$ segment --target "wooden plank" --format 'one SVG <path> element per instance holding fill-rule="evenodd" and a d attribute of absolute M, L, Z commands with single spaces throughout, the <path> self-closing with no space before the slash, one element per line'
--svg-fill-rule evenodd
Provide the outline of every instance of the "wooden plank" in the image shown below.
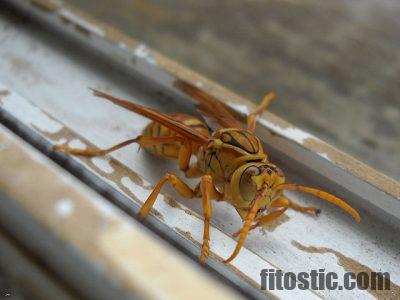
<path fill-rule="evenodd" d="M 121 296 L 134 296 L 147 299 L 170 297 L 176 299 L 205 299 L 213 297 L 220 299 L 234 299 L 239 297 L 226 288 L 210 279 L 185 259 L 179 256 L 168 246 L 156 240 L 150 232 L 144 229 L 126 215 L 89 189 L 48 159 L 1 126 L 0 131 L 0 165 L 0 190 L 19 205 L 42 226 L 65 243 L 65 248 L 72 248 L 99 273 L 105 276 Z M 20 220 L 14 219 L 7 223 L 7 218 L 2 216 L 2 222 L 5 228 L 18 226 Z M 85 274 L 71 274 L 76 280 L 75 285 L 85 284 Z M 65 259 L 65 252 L 61 251 L 51 258 L 59 261 Z M 21 228 L 26 235 L 34 234 L 34 228 Z M 40 244 L 51 243 L 46 236 L 41 236 Z M 102 286 L 97 286 L 98 291 L 102 290 Z M 98 295 L 101 299 L 106 295 Z M 2 215 L 6 210 L 2 209 Z"/>

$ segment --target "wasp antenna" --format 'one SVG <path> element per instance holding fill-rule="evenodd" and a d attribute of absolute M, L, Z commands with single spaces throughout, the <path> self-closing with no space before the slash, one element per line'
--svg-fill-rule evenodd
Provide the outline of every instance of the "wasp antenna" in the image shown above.
<path fill-rule="evenodd" d="M 270 102 L 274 99 L 275 95 L 275 93 L 273 92 L 269 92 L 263 99 L 260 104 L 254 112 L 247 116 L 247 130 L 251 132 L 254 132 L 256 124 L 257 118 L 257 117 L 261 115 L 264 110 L 266 109 Z"/>
<path fill-rule="evenodd" d="M 127 108 L 125 103 L 130 103 L 127 101 L 125 101 L 111 95 L 99 90 L 89 87 L 89 88 L 93 93 L 93 95 L 99 97 L 104 98 L 111 101 L 112 102 L 118 105 L 123 106 Z"/>
<path fill-rule="evenodd" d="M 91 87 L 89 87 L 87 88 L 93 92 L 93 95 L 98 96 L 99 96 L 104 93 L 102 92 L 101 91 Z"/>
<path fill-rule="evenodd" d="M 269 104 L 276 96 L 276 94 L 272 91 L 265 95 L 261 103 L 255 112 L 257 114 L 263 113 L 261 112 L 264 111 Z"/>
<path fill-rule="evenodd" d="M 348 204 L 342 200 L 333 195 L 323 191 L 317 189 L 304 186 L 302 186 L 294 184 L 281 184 L 276 187 L 279 190 L 292 190 L 301 191 L 310 194 L 314 195 L 322 199 L 332 203 L 338 206 L 348 213 L 354 217 L 357 222 L 360 222 L 361 218 L 357 211 Z"/>

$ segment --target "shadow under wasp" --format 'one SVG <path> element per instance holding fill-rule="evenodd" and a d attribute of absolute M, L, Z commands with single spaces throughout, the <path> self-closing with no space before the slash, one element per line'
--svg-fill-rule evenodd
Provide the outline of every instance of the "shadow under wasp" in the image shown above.
<path fill-rule="evenodd" d="M 238 254 L 243 245 L 249 231 L 275 220 L 289 208 L 305 213 L 318 214 L 320 209 L 312 206 L 301 206 L 283 195 L 282 190 L 294 190 L 308 193 L 335 204 L 350 214 L 359 222 L 361 217 L 352 207 L 342 200 L 331 194 L 314 188 L 286 183 L 283 171 L 270 162 L 261 142 L 254 134 L 257 117 L 263 112 L 274 97 L 274 93 L 267 94 L 256 110 L 247 117 L 247 129 L 233 116 L 227 108 L 214 98 L 193 86 L 182 81 L 177 81 L 175 85 L 182 91 L 197 100 L 200 113 L 207 118 L 213 118 L 222 128 L 212 132 L 206 124 L 194 116 L 179 113 L 167 114 L 123 100 L 97 90 L 93 90 L 95 96 L 101 97 L 152 120 L 140 136 L 125 141 L 110 148 L 102 150 L 92 149 L 80 150 L 61 145 L 55 146 L 55 150 L 60 150 L 77 155 L 93 156 L 98 155 L 102 156 L 133 143 L 137 143 L 146 150 L 162 158 L 175 159 L 187 178 L 201 177 L 199 184 L 193 189 L 174 174 L 166 173 L 155 186 L 140 210 L 139 218 L 144 219 L 150 212 L 164 184 L 169 182 L 177 193 L 186 198 L 201 197 L 204 217 L 204 229 L 200 260 L 203 264 L 208 257 L 210 236 L 209 231 L 212 214 L 211 201 L 227 201 L 235 208 L 243 221 L 243 227 L 234 235 L 239 237 L 236 247 L 231 256 L 223 262 L 231 262 Z M 198 159 L 195 163 L 189 164 L 193 154 Z"/>

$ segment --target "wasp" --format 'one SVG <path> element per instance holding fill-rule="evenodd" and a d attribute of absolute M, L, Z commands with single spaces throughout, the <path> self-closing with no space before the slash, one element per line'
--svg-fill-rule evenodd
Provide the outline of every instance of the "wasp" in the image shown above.
<path fill-rule="evenodd" d="M 208 259 L 210 236 L 209 231 L 212 214 L 211 201 L 226 201 L 234 207 L 243 221 L 242 228 L 233 236 L 239 236 L 236 247 L 231 256 L 223 262 L 228 263 L 235 259 L 243 245 L 249 232 L 274 220 L 280 216 L 289 208 L 302 212 L 317 215 L 321 210 L 312 206 L 304 207 L 287 198 L 282 191 L 293 190 L 308 193 L 335 204 L 354 217 L 358 223 L 361 217 L 350 205 L 333 195 L 311 187 L 285 183 L 285 175 L 279 167 L 270 162 L 261 141 L 254 134 L 257 119 L 275 96 L 272 92 L 267 94 L 254 112 L 247 116 L 247 127 L 243 126 L 223 104 L 213 97 L 183 81 L 178 81 L 174 84 L 183 92 L 191 96 L 197 101 L 200 113 L 207 118 L 212 118 L 221 128 L 212 132 L 204 122 L 193 116 L 179 113 L 168 114 L 118 98 L 98 90 L 93 90 L 94 95 L 108 100 L 117 105 L 139 114 L 152 120 L 141 135 L 104 150 L 90 149 L 83 150 L 70 148 L 62 145 L 55 146 L 55 150 L 60 150 L 77 155 L 105 155 L 132 143 L 136 143 L 146 150 L 160 157 L 177 160 L 179 167 L 187 178 L 200 177 L 200 183 L 193 189 L 174 174 L 166 173 L 156 185 L 139 211 L 139 218 L 144 219 L 150 212 L 164 184 L 170 183 L 175 191 L 183 197 L 189 199 L 196 197 L 202 199 L 204 222 L 203 240 L 200 258 L 202 264 Z M 192 155 L 198 159 L 190 164 Z"/>

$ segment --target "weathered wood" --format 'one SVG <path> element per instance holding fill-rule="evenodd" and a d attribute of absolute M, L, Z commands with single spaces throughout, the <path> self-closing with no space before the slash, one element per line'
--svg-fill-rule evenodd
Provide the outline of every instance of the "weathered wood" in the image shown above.
<path fill-rule="evenodd" d="M 113 94 L 166 111 L 195 112 L 190 102 L 173 88 L 173 82 L 178 78 L 192 83 L 224 102 L 240 115 L 246 115 L 254 105 L 208 80 L 152 51 L 142 44 L 115 32 L 108 27 L 92 20 L 61 4 L 55 4 L 44 9 L 33 9 L 26 1 L 16 1 L 30 18 L 21 26 L 18 15 L 0 14 L 0 39 L 8 41 L 0 49 L 1 59 L 0 64 L 0 110 L 51 144 L 68 144 L 73 146 L 105 148 L 139 134 L 148 121 L 91 95 L 88 87 L 107 89 Z M 300 272 L 323 267 L 340 275 L 349 270 L 382 270 L 390 272 L 394 284 L 400 282 L 400 274 L 397 267 L 399 243 L 397 238 L 400 211 L 399 184 L 269 113 L 265 113 L 256 132 L 266 144 L 272 160 L 282 168 L 291 182 L 317 185 L 345 199 L 362 212 L 362 223 L 356 224 L 345 214 L 329 204 L 318 202 L 317 206 L 323 209 L 318 219 L 289 210 L 280 220 L 281 226 L 276 223 L 264 230 L 260 229 L 251 233 L 244 249 L 228 268 L 217 262 L 230 255 L 236 242 L 230 237 L 242 224 L 233 208 L 223 203 L 214 205 L 213 226 L 211 232 L 211 247 L 213 259 L 208 262 L 210 266 L 250 293 L 249 284 L 258 289 L 260 285 L 260 270 L 264 268 L 279 268 L 285 271 Z M 80 164 L 81 169 L 96 175 L 99 180 L 124 196 L 113 201 L 135 212 L 150 192 L 150 188 L 166 171 L 178 173 L 176 165 L 161 161 L 143 152 L 138 152 L 133 144 L 105 158 L 86 159 L 74 157 L 68 159 Z M 158 198 L 150 225 L 157 223 L 178 244 L 196 256 L 202 236 L 201 202 L 196 200 L 187 201 L 164 194 Z M 272 291 L 272 296 L 308 298 L 341 298 L 341 291 L 295 291 Z M 313 199 L 297 193 L 287 193 L 296 201 L 309 204 Z M 367 291 L 353 290 L 345 293 L 350 298 L 371 296 Z M 314 254 L 308 246 L 326 250 Z M 43 6 L 49 1 L 40 1 Z"/>
<path fill-rule="evenodd" d="M 37 151 L 1 126 L 0 131 L 0 189 L 10 202 L 2 196 L 1 209 L 1 225 L 13 234 L 14 238 L 20 239 L 27 249 L 44 250 L 34 253 L 37 260 L 59 275 L 70 288 L 81 293 L 86 297 L 101 299 L 136 297 L 150 299 L 169 297 L 176 299 L 207 299 L 214 297 L 221 299 L 230 299 L 238 297 L 220 284 L 214 282 L 183 258 L 176 255 L 170 247 L 156 240 L 154 236 L 126 215 L 89 189 Z M 32 218 L 35 225 L 27 227 L 27 218 L 21 221 L 16 206 Z M 32 242 L 31 237 L 37 237 L 41 229 L 49 231 L 49 236 L 42 235 Z M 108 281 L 100 281 L 95 277 L 91 277 L 94 270 Z M 57 295 L 52 284 L 48 284 L 48 292 Z M 79 258 L 70 255 L 71 250 L 87 264 L 79 264 Z M 32 284 L 40 277 L 30 278 Z M 57 241 L 52 239 L 53 234 Z"/>

